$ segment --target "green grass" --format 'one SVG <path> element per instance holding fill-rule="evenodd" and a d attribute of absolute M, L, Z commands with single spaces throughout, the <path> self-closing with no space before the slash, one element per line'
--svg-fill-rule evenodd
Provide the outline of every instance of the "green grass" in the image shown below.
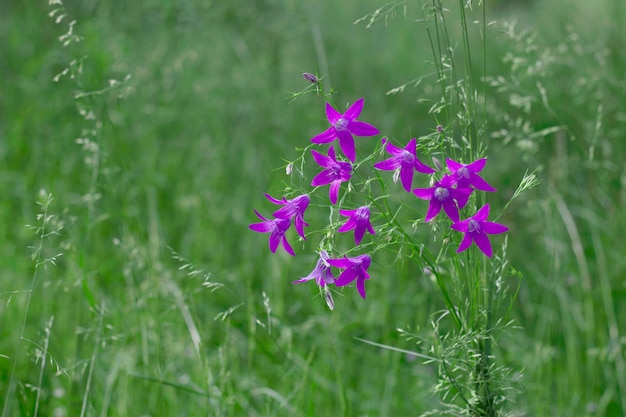
<path fill-rule="evenodd" d="M 367 27 L 351 23 L 382 5 L 379 1 L 301 2 L 283 0 L 151 2 L 65 2 L 66 19 L 56 25 L 46 3 L 7 1 L 0 19 L 0 195 L 0 402 L 3 415 L 322 416 L 414 416 L 438 407 L 439 399 L 431 394 L 438 369 L 401 353 L 367 344 L 358 339 L 428 354 L 426 341 L 418 346 L 396 330 L 407 328 L 425 341 L 434 339 L 431 320 L 444 305 L 434 284 L 408 263 L 393 264 L 391 255 L 374 265 L 365 302 L 350 289 L 335 295 L 336 309 L 331 314 L 313 286 L 289 284 L 310 271 L 316 239 L 294 245 L 298 258 L 268 253 L 266 237 L 251 233 L 246 226 L 255 220 L 252 207 L 268 212 L 263 192 L 279 195 L 285 186 L 284 165 L 325 125 L 322 102 L 311 93 L 290 103 L 289 94 L 307 87 L 299 73 L 318 71 L 338 92 L 334 99 L 341 104 L 366 97 L 365 118 L 400 141 L 432 132 L 437 122 L 427 111 L 440 96 L 431 49 L 419 5 L 411 2 L 391 20 Z M 501 191 L 489 201 L 503 208 L 527 170 L 536 170 L 542 186 L 515 199 L 499 220 L 510 226 L 507 251 L 511 265 L 522 273 L 518 296 L 510 314 L 515 324 L 498 338 L 497 357 L 520 380 L 506 407 L 515 416 L 619 416 L 626 412 L 626 369 L 624 363 L 626 276 L 622 231 L 626 227 L 623 156 L 626 56 L 623 51 L 625 8 L 618 0 L 589 3 L 553 0 L 512 7 L 491 6 L 486 59 L 489 82 L 487 97 L 489 164 L 487 178 Z M 478 27 L 471 26 L 474 69 L 482 68 L 483 52 Z M 58 41 L 72 19 L 83 41 L 63 47 Z M 41 236 L 42 219 L 36 217 L 49 193 L 53 196 L 44 232 L 58 230 L 58 235 Z M 82 61 L 82 73 L 52 81 L 75 58 Z M 386 92 L 413 79 L 424 77 L 420 84 L 395 95 Z M 514 37 L 501 29 L 511 14 L 518 18 Z M 452 11 L 447 25 L 456 40 L 461 28 Z M 319 229 L 325 223 L 324 214 L 306 219 Z M 121 83 L 108 91 L 76 97 L 79 92 L 98 92 L 111 86 L 111 78 Z M 519 280 L 509 275 L 507 283 L 515 289 Z"/>

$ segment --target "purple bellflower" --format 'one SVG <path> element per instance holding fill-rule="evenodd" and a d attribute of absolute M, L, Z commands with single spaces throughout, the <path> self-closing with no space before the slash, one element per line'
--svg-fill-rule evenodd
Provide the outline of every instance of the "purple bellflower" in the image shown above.
<path fill-rule="evenodd" d="M 311 151 L 314 159 L 320 166 L 326 169 L 321 172 L 314 177 L 311 183 L 312 186 L 320 186 L 330 184 L 329 193 L 329 198 L 332 204 L 336 204 L 338 197 L 339 189 L 342 182 L 349 181 L 352 175 L 352 166 L 349 162 L 337 161 L 334 149 L 331 145 L 328 152 L 328 155 L 324 155 L 314 150 Z"/>
<path fill-rule="evenodd" d="M 484 167 L 486 163 L 486 158 L 482 158 L 469 164 L 462 164 L 450 159 L 446 159 L 446 164 L 450 172 L 450 174 L 455 180 L 459 188 L 467 188 L 472 187 L 478 190 L 489 192 L 494 192 L 497 190 L 489 184 L 482 178 L 478 174 Z"/>
<path fill-rule="evenodd" d="M 360 136 L 372 136 L 380 133 L 376 127 L 367 123 L 357 120 L 363 108 L 364 99 L 360 98 L 349 107 L 343 115 L 336 110 L 328 103 L 326 103 L 326 115 L 331 127 L 311 139 L 311 142 L 319 144 L 334 142 L 338 137 L 340 147 L 343 153 L 351 162 L 355 162 L 356 153 L 353 135 Z"/>
<path fill-rule="evenodd" d="M 381 170 L 399 170 L 401 182 L 407 192 L 411 192 L 414 170 L 422 173 L 429 174 L 434 173 L 435 170 L 422 163 L 416 156 L 416 139 L 413 137 L 403 149 L 395 146 L 386 139 L 383 139 L 383 143 L 387 152 L 393 155 L 391 158 L 375 163 L 374 168 Z"/>
<path fill-rule="evenodd" d="M 284 196 L 281 200 L 276 199 L 265 192 L 265 197 L 271 202 L 278 205 L 282 205 L 283 207 L 273 213 L 274 217 L 282 219 L 293 219 L 297 233 L 304 239 L 306 239 L 304 233 L 304 226 L 309 226 L 309 224 L 305 222 L 303 216 L 310 202 L 309 196 L 305 194 L 296 197 L 288 201 Z"/>
<path fill-rule="evenodd" d="M 259 223 L 250 224 L 249 228 L 254 231 L 261 233 L 271 233 L 269 239 L 270 252 L 275 253 L 280 242 L 281 243 L 285 251 L 292 256 L 296 256 L 285 235 L 286 231 L 291 227 L 291 220 L 278 218 L 271 220 L 267 219 L 255 210 L 254 209 L 255 214 L 263 221 Z"/>
<path fill-rule="evenodd" d="M 451 229 L 464 233 L 464 236 L 456 252 L 461 252 L 467 249 L 474 242 L 483 253 L 488 257 L 492 258 L 492 247 L 487 234 L 500 234 L 509 230 L 508 227 L 498 223 L 487 221 L 489 214 L 490 208 L 489 204 L 486 204 L 478 210 L 474 216 L 451 225 Z"/>
<path fill-rule="evenodd" d="M 335 259 L 329 259 L 328 262 L 330 265 L 344 270 L 335 281 L 335 286 L 345 286 L 356 280 L 356 286 L 358 291 L 362 298 L 366 298 L 365 287 L 365 280 L 371 278 L 367 271 L 372 260 L 368 254 L 365 254 L 350 258 L 346 257 Z"/>
<path fill-rule="evenodd" d="M 434 183 L 433 187 L 427 188 L 417 188 L 412 191 L 419 199 L 430 200 L 429 207 L 425 219 L 427 223 L 438 215 L 442 208 L 453 222 L 459 222 L 459 214 L 458 210 L 463 208 L 466 205 L 472 190 L 468 188 L 452 188 L 455 184 L 452 176 L 446 175 L 439 181 Z"/>
<path fill-rule="evenodd" d="M 338 230 L 338 232 L 347 232 L 354 229 L 354 240 L 356 245 L 359 245 L 364 235 L 366 230 L 374 236 L 375 232 L 370 222 L 370 210 L 368 206 L 363 206 L 353 210 L 340 210 L 341 215 L 349 218 Z"/>
<path fill-rule="evenodd" d="M 297 280 L 293 281 L 293 284 L 301 283 L 309 281 L 314 279 L 318 286 L 324 287 L 328 284 L 335 283 L 335 279 L 336 279 L 331 270 L 331 266 L 328 261 L 329 261 L 329 257 L 326 251 L 322 250 L 319 253 L 319 259 L 315 267 L 312 272 L 308 275 Z"/>

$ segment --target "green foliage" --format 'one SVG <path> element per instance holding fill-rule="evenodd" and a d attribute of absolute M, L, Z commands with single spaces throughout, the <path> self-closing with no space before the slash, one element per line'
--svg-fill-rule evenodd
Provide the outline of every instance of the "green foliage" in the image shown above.
<path fill-rule="evenodd" d="M 441 363 L 422 364 L 433 356 L 425 342 L 445 337 L 432 313 L 443 305 L 432 275 L 389 256 L 387 265 L 373 266 L 367 302 L 337 292 L 332 315 L 316 290 L 289 284 L 311 268 L 315 259 L 268 256 L 264 241 L 247 230 L 264 191 L 278 195 L 284 188 L 280 156 L 292 161 L 324 123 L 319 100 L 309 93 L 289 104 L 289 92 L 306 88 L 301 72 L 317 72 L 340 104 L 365 96 L 369 115 L 378 115 L 377 127 L 400 138 L 430 135 L 438 125 L 429 110 L 438 107 L 442 90 L 436 80 L 449 72 L 433 63 L 425 8 L 414 2 L 392 2 L 354 26 L 353 22 L 382 6 L 382 2 L 300 2 L 287 0 L 92 2 L 5 2 L 0 19 L 0 74 L 4 81 L 0 97 L 0 245 L 3 255 L 0 271 L 0 397 L 4 416 L 61 415 L 208 415 L 212 416 L 417 415 L 440 406 L 432 393 Z M 623 51 L 625 7 L 620 1 L 488 3 L 485 53 L 479 1 L 469 15 L 471 85 L 460 85 L 487 115 L 487 120 L 464 119 L 475 125 L 472 147 L 488 140 L 491 177 L 501 179 L 499 208 L 516 196 L 499 220 L 512 227 L 505 248 L 511 262 L 498 271 L 497 290 L 520 291 L 515 304 L 496 306 L 510 325 L 493 346 L 501 361 L 488 367 L 491 373 L 519 381 L 521 387 L 497 395 L 513 415 L 618 416 L 626 412 L 626 369 L 624 358 L 625 262 L 621 232 L 626 227 L 623 154 L 626 58 Z M 452 4 L 444 25 L 454 40 L 462 29 Z M 449 358 L 459 370 L 474 353 L 464 337 L 451 335 L 456 346 L 467 344 L 466 357 Z M 454 138 L 463 126 L 445 126 Z M 296 242 L 294 249 L 313 249 L 307 242 Z M 310 218 L 319 227 L 326 219 Z"/>

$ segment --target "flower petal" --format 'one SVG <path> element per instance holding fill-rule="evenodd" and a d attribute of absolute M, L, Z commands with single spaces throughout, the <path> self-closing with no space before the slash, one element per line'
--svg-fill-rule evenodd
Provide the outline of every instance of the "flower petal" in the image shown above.
<path fill-rule="evenodd" d="M 342 117 L 341 113 L 334 109 L 334 107 L 327 102 L 326 105 L 326 114 L 327 118 L 330 123 L 330 124 L 334 125 L 340 117 Z"/>
<path fill-rule="evenodd" d="M 455 200 L 456 200 L 460 209 L 463 209 L 466 205 L 473 190 L 469 188 L 458 188 L 456 189 L 450 189 L 451 194 L 454 199 Z"/>
<path fill-rule="evenodd" d="M 335 283 L 336 286 L 344 286 L 349 284 L 357 278 L 357 274 L 354 268 L 350 267 L 344 270 L 336 280 Z"/>
<path fill-rule="evenodd" d="M 283 235 L 280 233 L 275 232 L 270 235 L 269 242 L 270 249 L 272 253 L 275 253 L 280 242 L 281 238 Z"/>
<path fill-rule="evenodd" d="M 357 210 L 340 209 L 339 211 L 341 215 L 346 217 L 350 217 L 354 214 L 355 214 Z"/>
<path fill-rule="evenodd" d="M 321 144 L 324 143 L 329 143 L 333 141 L 337 138 L 337 135 L 336 130 L 334 126 L 331 126 L 331 127 L 324 131 L 314 136 L 310 141 L 313 143 Z"/>
<path fill-rule="evenodd" d="M 332 161 L 335 163 L 337 163 L 337 160 L 334 148 L 333 146 L 330 146 L 327 154 L 331 161 Z"/>
<path fill-rule="evenodd" d="M 444 211 L 453 222 L 458 222 L 459 220 L 459 214 L 458 209 L 456 205 L 453 200 L 449 199 L 450 200 L 447 200 L 442 203 Z M 430 201 L 432 202 L 431 203 L 436 200 L 434 199 Z"/>
<path fill-rule="evenodd" d="M 329 188 L 329 198 L 331 202 L 333 205 L 337 203 L 339 190 L 341 184 L 341 180 L 336 180 L 331 183 L 331 184 Z"/>
<path fill-rule="evenodd" d="M 365 276 L 361 277 L 358 277 L 356 285 L 358 291 L 361 297 L 365 299 L 366 298 L 365 287 L 365 280 L 366 280 Z"/>
<path fill-rule="evenodd" d="M 380 132 L 376 127 L 370 124 L 357 120 L 353 120 L 348 123 L 347 128 L 350 132 L 357 136 L 364 136 L 362 137 L 373 136 L 379 134 Z"/>
<path fill-rule="evenodd" d="M 286 204 L 286 205 L 274 212 L 273 215 L 274 217 L 284 219 L 290 219 L 298 213 L 298 208 L 295 206 L 291 204 Z"/>
<path fill-rule="evenodd" d="M 407 192 L 411 192 L 413 176 L 414 176 L 413 167 L 413 166 L 406 165 L 402 165 L 400 169 L 400 176 L 401 182 L 404 188 Z"/>
<path fill-rule="evenodd" d="M 413 155 L 415 156 L 416 154 L 416 138 L 412 138 L 407 144 L 404 149 L 404 150 L 408 151 Z"/>
<path fill-rule="evenodd" d="M 434 188 L 417 188 L 412 191 L 418 198 L 425 200 L 432 200 L 433 198 L 434 192 Z"/>
<path fill-rule="evenodd" d="M 510 229 L 506 226 L 498 223 L 485 221 L 481 223 L 481 227 L 484 232 L 490 234 L 499 234 L 507 232 Z"/>
<path fill-rule="evenodd" d="M 337 268 L 347 268 L 351 266 L 352 266 L 353 262 L 349 259 L 345 257 L 341 258 L 333 258 L 327 259 L 328 264 Z"/>
<path fill-rule="evenodd" d="M 446 164 L 450 172 L 455 172 L 464 166 L 460 163 L 448 158 L 446 158 Z"/>
<path fill-rule="evenodd" d="M 344 117 L 349 120 L 353 120 L 358 118 L 362 110 L 364 102 L 364 98 L 359 98 L 361 99 L 356 100 L 346 111 L 343 116 Z"/>
<path fill-rule="evenodd" d="M 250 224 L 248 227 L 252 230 L 256 232 L 263 233 L 267 233 L 273 231 L 274 227 L 275 227 L 272 221 L 269 222 L 265 222 Z"/>
<path fill-rule="evenodd" d="M 391 158 L 378 162 L 374 164 L 374 168 L 386 171 L 395 170 L 401 166 L 401 159 L 396 157 L 391 157 Z"/>
<path fill-rule="evenodd" d="M 492 256 L 492 247 L 488 237 L 485 233 L 475 233 L 471 236 L 473 236 L 474 241 L 478 247 L 487 257 L 491 258 Z"/>
<path fill-rule="evenodd" d="M 450 227 L 452 229 L 456 231 L 463 232 L 467 232 L 468 228 L 469 222 L 471 218 L 470 219 L 466 219 L 458 222 L 453 223 Z"/>
<path fill-rule="evenodd" d="M 282 240 L 282 245 L 286 252 L 292 256 L 296 256 L 293 249 L 289 243 L 285 235 L 282 235 L 281 242 Z"/>
<path fill-rule="evenodd" d="M 387 140 L 385 149 L 387 153 L 394 155 L 398 155 L 404 152 L 404 148 L 400 148 L 391 143 L 391 142 L 388 141 Z"/>
<path fill-rule="evenodd" d="M 482 158 L 482 159 L 477 160 L 467 165 L 466 165 L 469 170 L 475 173 L 482 171 L 485 165 L 487 160 L 486 158 Z"/>
<path fill-rule="evenodd" d="M 324 268 L 324 269 L 321 274 L 321 278 L 323 283 L 330 284 L 335 283 L 336 279 L 332 272 L 330 268 Z"/>
<path fill-rule="evenodd" d="M 496 188 L 495 188 L 488 183 L 481 177 L 477 174 L 471 171 L 470 176 L 470 184 L 475 188 L 482 191 L 489 192 L 493 192 L 497 191 Z"/>
<path fill-rule="evenodd" d="M 356 222 L 354 218 L 350 218 L 336 231 L 343 233 L 343 232 L 347 232 L 357 227 L 358 223 Z"/>
<path fill-rule="evenodd" d="M 294 218 L 294 222 L 295 228 L 298 234 L 305 240 L 306 240 L 304 229 L 305 226 L 309 226 L 309 224 L 305 222 L 300 216 Z"/>
<path fill-rule="evenodd" d="M 422 163 L 416 156 L 413 166 L 414 169 L 421 173 L 427 174 L 431 174 L 436 172 L 434 169 Z"/>
<path fill-rule="evenodd" d="M 311 150 L 312 155 L 316 163 L 321 166 L 327 168 L 333 164 L 333 160 L 326 155 L 322 154 L 319 152 L 315 150 Z"/>
<path fill-rule="evenodd" d="M 256 209 L 253 209 L 254 212 L 258 218 L 264 221 L 270 221 L 270 220 L 261 215 Z"/>
<path fill-rule="evenodd" d="M 471 246 L 473 239 L 472 240 L 472 235 L 469 233 L 464 234 L 464 235 L 463 239 L 460 244 L 458 250 L 457 248 L 457 253 L 463 252 L 464 251 Z"/>
<path fill-rule="evenodd" d="M 356 155 L 354 140 L 350 132 L 346 130 L 341 130 L 337 132 L 339 139 L 339 144 L 341 149 L 344 154 L 350 161 L 354 162 Z"/>
<path fill-rule="evenodd" d="M 264 193 L 264 195 L 271 203 L 282 205 L 287 203 L 286 199 L 283 197 L 282 201 L 273 197 L 267 193 Z"/>
<path fill-rule="evenodd" d="M 335 181 L 335 175 L 333 172 L 328 170 L 324 170 L 316 175 L 311 182 L 311 186 L 321 186 L 329 184 Z"/>
<path fill-rule="evenodd" d="M 365 224 L 361 223 L 357 223 L 355 222 L 354 240 L 356 245 L 358 246 L 362 240 L 364 236 L 365 232 L 367 226 Z"/>
<path fill-rule="evenodd" d="M 294 284 L 298 283 L 302 283 L 310 280 L 317 279 L 321 272 L 321 269 L 319 261 L 318 262 L 313 270 L 312 270 L 310 274 L 297 280 L 291 282 Z"/>
<path fill-rule="evenodd" d="M 431 199 L 430 202 L 428 210 L 425 218 L 425 222 L 428 222 L 438 215 L 441 210 L 442 206 L 440 202 L 436 199 Z"/>
<path fill-rule="evenodd" d="M 483 205 L 471 218 L 478 221 L 483 221 L 487 219 L 489 215 L 490 210 L 490 206 L 487 202 L 487 204 Z"/>

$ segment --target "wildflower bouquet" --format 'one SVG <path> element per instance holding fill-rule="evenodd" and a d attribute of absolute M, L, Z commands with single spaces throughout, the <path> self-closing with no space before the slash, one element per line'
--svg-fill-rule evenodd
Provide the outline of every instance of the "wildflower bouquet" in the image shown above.
<path fill-rule="evenodd" d="M 330 223 L 314 236 L 322 236 L 317 245 L 317 260 L 312 272 L 292 283 L 315 282 L 330 309 L 334 310 L 333 288 L 355 285 L 360 297 L 366 299 L 366 280 L 391 279 L 377 260 L 377 253 L 391 250 L 409 259 L 423 278 L 432 280 L 439 289 L 446 310 L 432 320 L 433 332 L 426 360 L 438 365 L 441 384 L 434 388 L 441 393 L 443 408 L 433 412 L 457 415 L 500 416 L 506 384 L 497 382 L 497 375 L 505 374 L 504 369 L 495 366 L 492 346 L 495 328 L 506 325 L 502 317 L 494 317 L 494 312 L 506 297 L 502 282 L 506 272 L 506 239 L 498 238 L 495 251 L 490 236 L 506 233 L 509 227 L 497 222 L 485 195 L 498 191 L 488 178 L 486 147 L 481 141 L 486 128 L 480 121 L 477 95 L 468 75 L 466 79 L 452 83 L 450 48 L 442 48 L 437 66 L 442 86 L 442 101 L 433 106 L 432 112 L 436 127 L 430 132 L 404 142 L 396 140 L 391 133 L 382 137 L 373 153 L 364 156 L 359 150 L 359 143 L 382 134 L 374 124 L 361 120 L 366 99 L 358 98 L 343 110 L 333 103 L 333 96 L 324 90 L 322 80 L 316 75 L 304 72 L 303 77 L 312 87 L 305 91 L 315 92 L 325 100 L 325 112 L 329 126 L 312 138 L 299 159 L 301 166 L 311 162 L 318 166 L 318 174 L 307 179 L 302 168 L 299 172 L 312 188 L 301 188 L 298 195 L 278 198 L 265 194 L 268 201 L 281 207 L 268 218 L 254 210 L 261 222 L 250 224 L 252 231 L 269 234 L 270 251 L 276 253 L 279 243 L 290 256 L 297 255 L 286 236 L 292 225 L 302 240 L 307 240 L 305 215 L 309 207 L 330 209 Z M 441 23 L 443 7 L 432 7 L 432 19 Z M 352 233 L 351 244 L 339 243 L 336 234 Z M 411 221 L 397 214 L 408 208 L 413 213 Z M 431 239 L 424 239 L 417 231 L 424 232 L 430 226 Z M 292 176 L 295 162 L 287 164 L 287 174 Z M 409 339 L 423 337 L 403 332 Z M 445 127 L 438 122 L 443 112 Z M 432 167 L 422 161 L 432 160 Z M 327 186 L 328 196 L 321 196 Z"/>

